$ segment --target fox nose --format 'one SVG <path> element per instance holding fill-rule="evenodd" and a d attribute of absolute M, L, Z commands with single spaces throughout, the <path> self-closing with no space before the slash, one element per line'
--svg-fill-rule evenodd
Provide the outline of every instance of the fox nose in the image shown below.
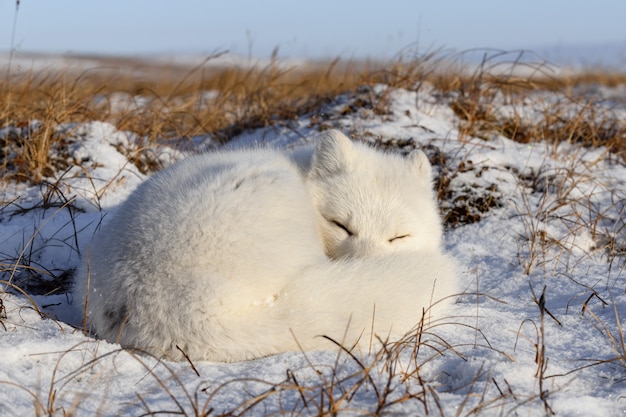
<path fill-rule="evenodd" d="M 381 245 L 377 245 L 373 240 L 365 238 L 353 238 L 342 242 L 337 249 L 337 256 L 345 258 L 362 258 L 380 254 L 387 251 Z"/>

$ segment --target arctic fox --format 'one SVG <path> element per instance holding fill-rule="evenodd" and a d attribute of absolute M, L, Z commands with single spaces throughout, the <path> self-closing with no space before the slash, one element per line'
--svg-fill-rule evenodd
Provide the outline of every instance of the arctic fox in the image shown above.
<path fill-rule="evenodd" d="M 306 185 L 319 216 L 318 225 L 327 256 L 334 258 L 347 256 L 360 257 L 403 251 L 441 250 L 442 228 L 432 184 L 432 170 L 426 155 L 420 151 L 415 151 L 405 158 L 397 154 L 380 152 L 364 144 L 353 142 L 337 130 L 331 130 L 320 138 L 320 143 L 313 154 L 310 164 L 301 156 L 294 157 L 304 171 Z"/>
<path fill-rule="evenodd" d="M 269 149 L 244 149 L 190 157 L 150 177 L 125 201 L 91 245 L 89 257 L 78 272 L 75 292 L 86 312 L 89 328 L 102 338 L 181 361 L 186 353 L 192 360 L 237 361 L 251 359 L 286 351 L 328 349 L 334 347 L 322 334 L 346 345 L 366 349 L 376 337 L 393 339 L 412 329 L 421 320 L 423 308 L 437 315 L 458 290 L 453 261 L 440 251 L 441 231 L 430 186 L 430 167 L 423 153 L 414 154 L 405 160 L 354 144 L 335 131 L 323 139 L 315 151 L 303 180 L 300 168 L 285 153 Z"/>

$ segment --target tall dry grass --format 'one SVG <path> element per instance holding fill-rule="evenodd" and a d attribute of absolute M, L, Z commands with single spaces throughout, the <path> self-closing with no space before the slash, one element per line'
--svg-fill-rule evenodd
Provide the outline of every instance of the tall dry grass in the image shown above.
<path fill-rule="evenodd" d="M 169 66 L 160 66 L 138 73 L 110 70 L 108 65 L 92 71 L 75 72 L 71 71 L 15 74 L 0 81 L 0 127 L 12 127 L 0 137 L 2 178 L 39 180 L 54 171 L 49 156 L 51 145 L 63 139 L 55 133 L 59 125 L 97 120 L 113 123 L 118 129 L 133 132 L 153 142 L 174 139 L 184 142 L 188 138 L 199 135 L 209 135 L 221 142 L 226 142 L 233 136 L 247 129 L 267 126 L 280 121 L 291 120 L 332 100 L 338 95 L 355 89 L 368 81 L 368 64 L 341 64 L 336 61 L 323 66 L 315 65 L 303 68 L 283 68 L 273 62 L 262 67 L 240 68 L 225 68 L 202 65 L 184 70 Z"/>
<path fill-rule="evenodd" d="M 403 55 L 388 63 L 331 61 L 289 66 L 273 58 L 262 65 L 226 67 L 212 64 L 213 56 L 195 67 L 144 62 L 133 59 L 99 58 L 101 66 L 79 72 L 73 69 L 8 73 L 0 82 L 0 128 L 5 128 L 0 137 L 0 172 L 3 179 L 38 181 L 54 172 L 55 167 L 50 155 L 51 146 L 64 140 L 57 130 L 60 125 L 96 120 L 110 122 L 119 129 L 132 132 L 152 142 L 165 141 L 183 143 L 194 136 L 205 135 L 223 143 L 245 130 L 285 123 L 317 110 L 342 94 L 353 95 L 362 87 L 382 84 L 414 91 L 429 83 L 459 117 L 461 134 L 481 137 L 496 132 L 521 142 L 537 140 L 569 140 L 591 146 L 605 146 L 623 158 L 626 150 L 626 126 L 608 114 L 599 114 L 596 106 L 586 104 L 587 96 L 580 94 L 580 85 L 598 85 L 613 86 L 626 82 L 626 75 L 600 72 L 553 75 L 538 65 L 534 74 L 523 76 L 495 71 L 488 58 L 474 69 L 450 64 L 450 58 L 433 53 L 419 56 Z M 502 101 L 521 104 L 527 96 L 539 91 L 561 91 L 569 100 L 547 109 L 541 117 L 529 122 L 515 116 L 501 118 L 495 110 Z M 367 102 L 357 101 L 354 106 L 368 106 L 378 113 L 385 113 L 385 94 L 372 95 Z M 571 101 L 579 103 L 577 114 L 571 114 Z"/>

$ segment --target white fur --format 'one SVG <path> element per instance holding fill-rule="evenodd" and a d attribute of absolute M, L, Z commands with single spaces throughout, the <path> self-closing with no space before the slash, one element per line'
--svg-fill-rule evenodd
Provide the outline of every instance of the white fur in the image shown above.
<path fill-rule="evenodd" d="M 322 139 L 312 158 L 311 166 L 306 168 L 307 174 L 306 183 L 321 219 L 319 220 L 320 230 L 327 255 L 334 258 L 346 256 L 363 256 L 412 251 L 440 251 L 442 236 L 441 223 L 432 184 L 431 166 L 425 154 L 420 151 L 413 151 L 406 159 L 399 155 L 377 151 L 363 144 L 352 142 L 340 132 L 331 129 Z M 304 160 L 301 156 L 298 161 L 301 165 Z"/>
<path fill-rule="evenodd" d="M 77 273 L 75 293 L 88 312 L 89 327 L 102 338 L 181 361 L 183 351 L 193 360 L 239 361 L 286 351 L 328 349 L 334 346 L 320 335 L 326 335 L 348 346 L 358 342 L 360 348 L 367 349 L 375 334 L 383 339 L 401 336 L 419 322 L 423 308 L 458 291 L 453 262 L 439 251 L 440 226 L 412 224 L 422 218 L 428 224 L 437 213 L 409 214 L 410 210 L 432 210 L 431 194 L 422 194 L 422 184 L 430 183 L 428 162 L 418 155 L 408 162 L 344 142 L 340 134 L 334 134 L 320 145 L 312 160 L 306 188 L 297 166 L 281 152 L 266 149 L 240 150 L 191 157 L 151 177 L 134 192 L 96 236 L 90 248 L 90 255 Z M 323 245 L 318 231 L 328 229 L 310 198 L 318 200 L 323 214 L 344 221 L 343 215 L 360 207 L 359 214 L 349 218 L 372 223 L 370 231 L 367 222 L 359 225 L 359 235 L 378 237 L 387 226 L 400 233 L 424 230 L 437 235 L 430 240 L 423 237 L 415 249 L 383 254 L 345 243 Z M 395 178 L 389 165 L 405 164 L 414 179 Z M 324 251 L 336 246 L 343 255 L 352 250 L 357 257 L 329 260 Z M 361 182 L 357 176 L 366 174 L 357 194 L 346 194 L 344 187 Z M 416 184 L 415 197 L 394 196 L 394 192 L 408 192 L 407 185 Z M 434 305 L 430 312 L 439 315 L 446 302 Z M 324 239 L 334 238 L 331 232 L 323 231 Z M 331 205 L 331 199 L 350 201 Z M 348 157 L 350 169 L 341 169 Z M 332 161 L 336 146 L 343 146 Z"/>

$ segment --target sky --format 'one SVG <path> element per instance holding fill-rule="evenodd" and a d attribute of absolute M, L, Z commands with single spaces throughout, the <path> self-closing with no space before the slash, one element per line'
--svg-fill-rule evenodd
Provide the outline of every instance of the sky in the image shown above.
<path fill-rule="evenodd" d="M 219 51 L 229 51 L 237 54 L 268 58 L 277 46 L 280 57 L 318 57 L 391 58 L 404 48 L 417 46 L 419 50 L 451 49 L 461 51 L 473 48 L 523 49 L 558 48 L 565 49 L 571 45 L 586 47 L 587 53 L 598 53 L 598 46 L 617 46 L 626 62 L 626 0 L 571 1 L 555 0 L 504 1 L 500 0 L 466 1 L 436 0 L 423 1 L 395 0 L 376 1 L 330 0 L 303 1 L 289 0 L 240 0 L 218 1 L 196 0 L 21 0 L 16 18 L 16 0 L 0 0 L 0 51 L 8 51 L 13 47 L 18 52 L 125 54 L 206 54 Z M 12 36 L 15 19 L 15 37 Z"/>

